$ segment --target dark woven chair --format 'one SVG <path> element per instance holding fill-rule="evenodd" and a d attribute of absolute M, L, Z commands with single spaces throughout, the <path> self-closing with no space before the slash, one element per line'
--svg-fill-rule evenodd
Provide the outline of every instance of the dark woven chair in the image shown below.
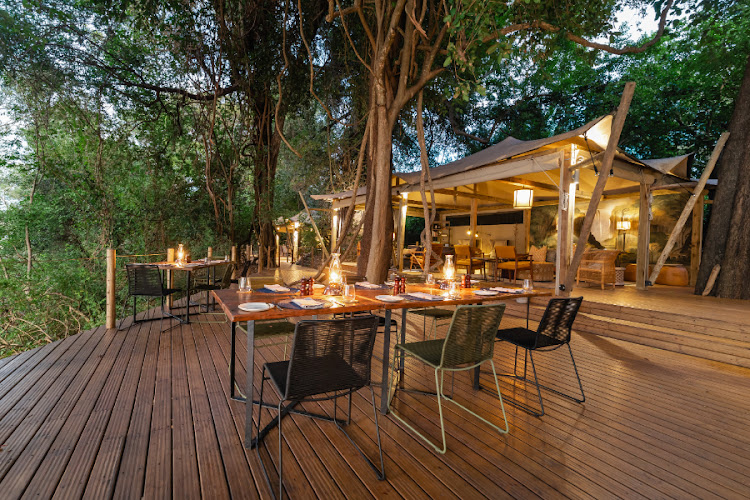
<path fill-rule="evenodd" d="M 161 321 L 165 318 L 175 318 L 165 310 L 165 297 L 182 290 L 175 288 L 166 288 L 163 283 L 162 274 L 157 265 L 145 264 L 126 264 L 126 270 L 128 282 L 128 295 L 125 302 L 125 307 L 127 307 L 128 299 L 133 298 L 133 320 L 130 326 L 147 321 L 160 320 L 160 331 L 161 329 Z M 139 320 L 136 319 L 136 298 L 141 297 L 153 298 L 157 297 L 161 299 L 161 316 Z M 126 316 L 124 313 L 117 330 L 123 330 L 122 325 Z"/>
<path fill-rule="evenodd" d="M 505 309 L 505 304 L 491 304 L 489 305 L 468 305 L 458 306 L 455 312 L 445 339 L 430 340 L 396 345 L 392 364 L 389 388 L 391 402 L 395 394 L 395 373 L 399 354 L 404 357 L 410 356 L 434 369 L 439 413 L 442 439 L 442 448 L 405 420 L 391 407 L 392 416 L 434 448 L 439 453 L 444 454 L 447 449 L 442 404 L 443 399 L 450 401 L 487 424 L 502 434 L 508 433 L 508 424 L 493 360 L 494 339 Z M 501 428 L 463 405 L 445 395 L 443 391 L 444 373 L 471 370 L 486 362 L 490 363 L 494 376 L 505 428 Z"/>
<path fill-rule="evenodd" d="M 227 264 L 221 279 L 217 280 L 211 280 L 211 273 L 209 269 L 205 269 L 205 276 L 197 278 L 191 286 L 191 291 L 205 292 L 205 310 L 209 311 L 210 291 L 229 288 L 235 268 L 235 264 L 231 262 Z"/>
<path fill-rule="evenodd" d="M 583 297 L 576 298 L 559 298 L 551 299 L 547 307 L 536 331 L 521 327 L 498 330 L 496 339 L 511 343 L 516 347 L 513 374 L 503 376 L 512 376 L 520 380 L 533 382 L 536 387 L 539 403 L 539 412 L 530 406 L 511 399 L 505 399 L 508 403 L 536 416 L 544 416 L 544 408 L 541 393 L 541 388 L 580 403 L 586 401 L 580 378 L 570 345 L 571 329 L 583 299 Z M 578 383 L 581 395 L 580 399 L 540 384 L 536 372 L 533 355 L 533 351 L 552 351 L 564 345 L 567 346 Z M 518 375 L 518 347 L 525 349 L 525 354 L 523 375 Z M 527 379 L 527 362 L 530 358 L 534 381 Z"/>
<path fill-rule="evenodd" d="M 263 364 L 263 375 L 260 394 L 261 408 L 270 406 L 263 403 L 265 382 L 269 379 L 280 399 L 278 404 L 279 452 L 278 466 L 279 480 L 279 497 L 282 496 L 283 481 L 282 454 L 283 445 L 282 416 L 286 413 L 296 413 L 332 422 L 345 434 L 381 480 L 385 478 L 382 449 L 374 393 L 371 384 L 371 361 L 377 327 L 377 318 L 371 316 L 330 320 L 314 320 L 302 321 L 297 324 L 291 355 L 288 361 L 271 362 Z M 379 469 L 352 439 L 343 427 L 351 421 L 352 393 L 369 386 L 375 421 L 380 463 Z M 334 400 L 333 416 L 308 413 L 292 409 L 298 402 Z M 348 396 L 349 410 L 345 422 L 337 418 L 337 398 Z M 259 446 L 255 448 L 270 488 L 270 478 L 259 452 Z M 256 437 L 260 432 L 260 414 L 256 429 Z"/>

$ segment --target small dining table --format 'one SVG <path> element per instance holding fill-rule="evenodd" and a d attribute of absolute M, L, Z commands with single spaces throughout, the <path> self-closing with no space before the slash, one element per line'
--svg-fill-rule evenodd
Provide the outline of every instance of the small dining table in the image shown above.
<path fill-rule="evenodd" d="M 222 265 L 226 265 L 231 262 L 227 260 L 218 260 L 203 259 L 179 265 L 175 262 L 164 261 L 151 263 L 158 266 L 160 270 L 165 271 L 169 277 L 173 271 L 181 271 L 187 273 L 186 284 L 187 282 L 187 301 L 185 319 L 175 315 L 172 315 L 173 318 L 184 324 L 190 324 L 190 297 L 191 293 L 190 286 L 192 272 L 197 270 L 208 269 L 210 270 L 209 280 L 213 281 L 215 278 L 215 268 Z"/>
<path fill-rule="evenodd" d="M 279 415 L 253 440 L 252 436 L 253 416 L 253 406 L 262 402 L 253 400 L 255 321 L 307 317 L 321 315 L 354 313 L 369 311 L 380 311 L 385 314 L 382 358 L 381 395 L 380 410 L 383 415 L 388 413 L 388 376 L 391 335 L 391 317 L 394 310 L 401 309 L 400 342 L 405 342 L 406 332 L 406 316 L 408 309 L 441 306 L 453 306 L 465 304 L 475 304 L 527 298 L 527 316 L 530 297 L 552 295 L 552 290 L 540 290 L 524 291 L 520 289 L 518 293 L 499 293 L 495 295 L 476 295 L 477 287 L 459 290 L 457 297 L 448 298 L 445 290 L 439 290 L 434 286 L 407 284 L 403 299 L 397 302 L 385 302 L 376 298 L 380 295 L 391 295 L 388 289 L 357 289 L 356 302 L 348 304 L 344 303 L 341 297 L 325 295 L 319 292 L 307 297 L 326 301 L 326 307 L 318 309 L 295 309 L 277 306 L 282 300 L 286 304 L 299 295 L 295 293 L 267 293 L 258 291 L 242 292 L 236 289 L 222 289 L 211 292 L 231 323 L 230 384 L 230 398 L 246 402 L 245 429 L 245 446 L 252 449 L 261 437 L 273 428 L 284 415 Z M 236 341 L 237 325 L 241 322 L 247 322 L 246 398 L 235 397 Z M 269 309 L 264 311 L 244 311 L 238 306 L 250 302 L 261 302 L 274 305 Z M 418 292 L 439 296 L 440 300 L 427 300 L 409 296 L 409 294 Z M 403 359 L 399 370 L 403 372 Z M 479 377 L 475 376 L 475 387 Z"/>

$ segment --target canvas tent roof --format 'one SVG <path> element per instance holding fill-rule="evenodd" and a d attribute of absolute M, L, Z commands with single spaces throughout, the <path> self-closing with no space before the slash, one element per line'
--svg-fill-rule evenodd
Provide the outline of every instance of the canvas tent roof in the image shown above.
<path fill-rule="evenodd" d="M 439 191 L 435 195 L 436 203 L 448 205 L 466 205 L 455 197 L 469 195 L 462 187 L 473 186 L 473 195 L 483 197 L 488 204 L 493 201 L 496 208 L 500 199 L 512 201 L 513 191 L 525 182 L 535 189 L 535 198 L 555 199 L 559 182 L 559 169 L 562 150 L 570 152 L 573 144 L 577 153 L 576 158 L 569 159 L 572 165 L 581 164 L 579 185 L 581 193 L 592 192 L 599 171 L 591 167 L 592 163 L 601 167 L 601 154 L 605 149 L 610 136 L 613 115 L 605 115 L 589 122 L 579 128 L 550 137 L 527 141 L 509 137 L 476 153 L 441 166 L 430 169 L 431 189 Z M 687 169 L 688 156 L 641 161 L 618 150 L 613 165 L 613 176 L 607 180 L 607 189 L 620 190 L 638 185 L 641 182 L 671 184 L 685 180 Z M 392 191 L 394 196 L 404 192 L 420 191 L 420 172 L 395 173 Z M 347 192 L 313 196 L 313 198 L 333 201 L 334 207 L 349 205 L 352 192 Z M 356 204 L 363 204 L 366 192 L 363 186 L 357 190 Z"/>

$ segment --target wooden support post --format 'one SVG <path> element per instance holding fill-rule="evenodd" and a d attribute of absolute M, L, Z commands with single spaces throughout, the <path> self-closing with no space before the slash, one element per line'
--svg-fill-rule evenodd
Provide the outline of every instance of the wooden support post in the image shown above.
<path fill-rule="evenodd" d="M 574 280 L 585 250 L 586 244 L 590 235 L 594 220 L 609 174 L 612 169 L 617 146 L 635 89 L 635 82 L 627 82 L 624 89 L 620 102 L 612 122 L 611 132 L 599 172 L 597 182 L 591 196 L 588 207 L 582 226 L 575 252 L 573 256 L 564 282 L 565 290 L 569 293 L 572 289 Z M 566 190 L 570 188 L 571 177 L 567 178 Z"/>
<path fill-rule="evenodd" d="M 207 249 L 207 256 L 208 260 L 211 260 L 213 256 L 213 251 L 212 247 L 209 246 Z"/>
<path fill-rule="evenodd" d="M 564 150 L 560 150 L 559 165 L 560 163 L 560 177 L 558 208 L 558 233 L 557 250 L 556 291 L 556 295 L 568 296 L 569 292 L 561 289 L 568 272 L 570 260 L 570 245 L 572 228 L 570 223 L 571 219 L 568 214 L 569 208 L 569 198 L 570 180 L 572 176 L 569 170 Z"/>
<path fill-rule="evenodd" d="M 472 198 L 471 201 L 470 226 L 470 246 L 472 249 L 476 247 L 477 221 L 478 201 L 476 198 Z M 475 187 L 476 190 L 476 184 Z"/>
<path fill-rule="evenodd" d="M 297 221 L 294 226 L 293 241 L 293 245 L 292 264 L 296 263 L 299 257 L 299 224 Z"/>
<path fill-rule="evenodd" d="M 173 278 L 171 270 L 167 270 L 165 274 L 166 274 L 166 285 L 169 289 L 173 287 Z M 175 248 L 167 248 L 167 262 L 171 263 L 175 261 Z M 171 308 L 173 304 L 173 300 L 172 295 L 168 295 L 166 299 L 166 304 L 168 308 Z"/>
<path fill-rule="evenodd" d="M 408 205 L 408 193 L 402 193 L 399 203 L 399 215 L 397 229 L 397 250 L 396 254 L 398 259 L 397 266 L 399 272 L 403 272 L 403 254 L 405 238 L 405 227 Z"/>
<path fill-rule="evenodd" d="M 338 209 L 334 209 L 332 213 L 331 229 L 330 246 L 330 251 L 332 252 L 335 250 L 338 238 L 339 211 Z"/>
<path fill-rule="evenodd" d="M 706 190 L 703 190 L 700 194 L 698 199 L 693 209 L 692 216 L 690 271 L 690 279 L 689 283 L 691 287 L 694 287 L 697 281 L 697 276 L 699 271 L 702 248 L 703 220 Z"/>
<path fill-rule="evenodd" d="M 111 329 L 116 327 L 116 250 L 108 247 L 106 255 L 107 256 L 106 265 L 106 328 Z"/>
<path fill-rule="evenodd" d="M 690 216 L 699 196 L 703 191 L 710 175 L 716 164 L 723 148 L 730 135 L 729 132 L 724 132 L 720 137 L 704 170 L 698 183 L 695 187 L 691 196 L 688 200 L 673 230 L 650 275 L 649 280 L 653 283 L 656 279 L 669 254 L 673 248 L 682 229 Z"/>
<path fill-rule="evenodd" d="M 280 241 L 280 236 L 278 232 L 275 233 L 276 255 L 277 267 L 281 268 L 281 262 Z"/>
<path fill-rule="evenodd" d="M 524 253 L 528 253 L 530 248 L 530 238 L 531 216 L 531 210 L 523 210 L 523 221 L 525 236 L 525 240 Z"/>
<path fill-rule="evenodd" d="M 230 259 L 233 263 L 237 264 L 237 247 L 233 245 L 230 250 Z"/>
<path fill-rule="evenodd" d="M 639 218 L 638 237 L 636 259 L 636 289 L 641 290 L 646 290 L 646 281 L 648 277 L 649 255 L 650 233 L 650 201 L 651 197 L 650 186 L 645 183 L 640 183 L 639 210 Z"/>

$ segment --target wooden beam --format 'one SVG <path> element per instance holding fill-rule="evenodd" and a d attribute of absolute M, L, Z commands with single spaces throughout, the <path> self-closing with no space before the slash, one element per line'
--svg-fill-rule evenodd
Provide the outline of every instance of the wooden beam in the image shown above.
<path fill-rule="evenodd" d="M 636 289 L 641 290 L 645 290 L 649 264 L 650 225 L 650 202 L 651 196 L 649 184 L 641 183 L 640 187 L 639 204 L 639 222 L 636 261 Z"/>
<path fill-rule="evenodd" d="M 523 210 L 523 220 L 525 236 L 525 253 L 529 253 L 530 243 L 530 231 L 531 223 L 530 225 L 531 217 L 531 210 Z"/>
<path fill-rule="evenodd" d="M 502 179 L 497 179 L 497 181 L 521 187 L 531 187 L 556 192 L 558 191 L 558 187 L 554 185 L 535 181 L 525 180 L 521 178 L 517 177 L 509 177 Z"/>
<path fill-rule="evenodd" d="M 508 200 L 497 197 L 475 193 L 460 191 L 456 188 L 452 189 L 441 188 L 443 189 L 435 189 L 434 192 L 437 193 L 457 197 L 487 201 L 504 203 L 508 203 Z"/>
<path fill-rule="evenodd" d="M 695 286 L 699 270 L 702 247 L 703 221 L 704 204 L 704 198 L 707 191 L 705 190 L 700 193 L 699 198 L 693 208 L 691 230 L 691 246 L 690 269 L 690 286 Z"/>
<path fill-rule="evenodd" d="M 570 183 L 561 182 L 559 191 L 558 208 L 557 254 L 556 263 L 556 284 L 555 291 L 556 295 L 568 296 L 569 292 L 563 290 L 564 279 L 568 272 L 570 251 L 569 245 L 571 228 L 570 225 L 570 220 L 567 215 L 568 199 L 569 195 L 568 191 Z M 567 161 L 565 157 L 565 152 L 561 148 L 559 161 L 560 163 L 560 180 L 572 177 L 569 171 Z"/>
<path fill-rule="evenodd" d="M 471 200 L 470 225 L 470 244 L 471 248 L 475 247 L 476 240 L 477 222 L 477 216 L 478 200 L 475 198 Z"/>
<path fill-rule="evenodd" d="M 729 137 L 729 132 L 724 132 L 720 137 L 704 170 L 702 175 L 691 196 L 688 200 L 675 226 L 650 275 L 649 280 L 653 283 L 656 279 L 669 254 L 673 248 L 681 231 L 691 214 L 699 195 L 703 190 L 716 164 L 725 144 Z"/>
<path fill-rule="evenodd" d="M 586 168 L 592 166 L 595 162 L 600 160 L 604 156 L 604 152 L 600 152 L 587 159 L 570 167 L 570 171 L 573 172 L 576 170 Z"/>
<path fill-rule="evenodd" d="M 576 274 L 584 253 L 586 245 L 608 176 L 607 174 L 612 167 L 614 160 L 617 146 L 635 89 L 635 82 L 627 82 L 619 105 L 612 123 L 611 133 L 603 159 L 599 177 L 593 191 L 579 237 L 578 244 L 565 278 L 564 283 L 565 291 L 569 293 L 572 287 Z M 565 168 L 563 172 L 567 177 L 571 176 L 569 169 Z M 566 180 L 561 178 L 561 184 L 565 185 Z"/>
<path fill-rule="evenodd" d="M 402 197 L 398 210 L 399 217 L 398 222 L 397 250 L 398 268 L 399 272 L 403 272 L 403 255 L 405 236 L 405 225 L 408 206 L 407 207 L 408 198 Z"/>

